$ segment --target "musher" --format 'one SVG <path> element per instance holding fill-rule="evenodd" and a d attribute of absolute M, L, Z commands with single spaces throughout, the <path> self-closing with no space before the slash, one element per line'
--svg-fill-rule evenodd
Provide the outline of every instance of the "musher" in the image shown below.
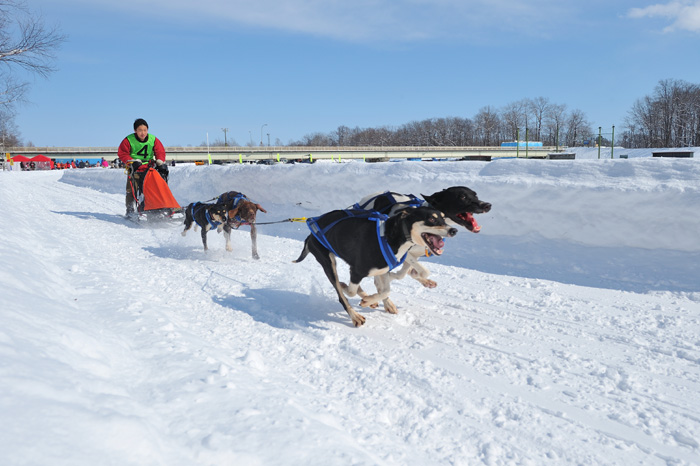
<path fill-rule="evenodd" d="M 134 132 L 123 139 L 118 149 L 118 158 L 126 165 L 128 173 L 126 187 L 126 217 L 134 215 L 134 203 L 149 167 L 154 165 L 163 178 L 167 181 L 168 175 L 168 169 L 165 163 L 166 153 L 163 145 L 159 139 L 153 135 L 148 133 L 148 123 L 143 119 L 138 117 L 133 124 Z"/>

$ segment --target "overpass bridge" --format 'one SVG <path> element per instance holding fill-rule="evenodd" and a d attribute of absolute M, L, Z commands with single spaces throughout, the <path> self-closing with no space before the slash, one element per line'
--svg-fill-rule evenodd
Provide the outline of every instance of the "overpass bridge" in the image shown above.
<path fill-rule="evenodd" d="M 562 152 L 562 147 L 502 147 L 480 146 L 465 147 L 453 146 L 431 146 L 419 147 L 411 146 L 381 147 L 377 146 L 351 147 L 264 146 L 258 147 L 226 147 L 219 146 L 210 148 L 202 147 L 165 147 L 168 161 L 185 162 L 242 163 L 260 163 L 280 161 L 313 161 L 323 159 L 339 161 L 352 159 L 370 162 L 387 161 L 393 159 L 430 160 L 437 159 L 490 160 L 498 158 L 548 158 L 549 154 Z M 12 156 L 19 155 L 30 157 L 41 154 L 54 159 L 100 159 L 104 157 L 108 162 L 117 158 L 117 147 L 9 147 L 4 152 Z"/>

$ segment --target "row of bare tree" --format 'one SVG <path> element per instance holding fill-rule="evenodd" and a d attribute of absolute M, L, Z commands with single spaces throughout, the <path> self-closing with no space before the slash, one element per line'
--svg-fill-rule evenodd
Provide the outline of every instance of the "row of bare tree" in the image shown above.
<path fill-rule="evenodd" d="M 657 148 L 664 147 L 679 147 L 700 146 L 700 86 L 680 80 L 667 79 L 661 80 L 655 88 L 653 94 L 637 100 L 630 111 L 626 120 L 626 130 L 623 134 L 622 144 L 628 148 L 643 147 Z"/>
<path fill-rule="evenodd" d="M 490 106 L 484 107 L 472 119 L 458 117 L 436 118 L 410 122 L 397 127 L 364 128 L 341 126 L 332 132 L 309 134 L 289 145 L 314 146 L 493 146 L 505 141 L 540 141 L 549 146 L 565 145 L 570 146 L 581 144 L 593 134 L 590 125 L 582 111 L 578 110 L 567 111 L 566 106 L 552 103 L 545 96 L 532 99 L 523 99 L 507 105 L 501 109 L 496 109 Z"/>

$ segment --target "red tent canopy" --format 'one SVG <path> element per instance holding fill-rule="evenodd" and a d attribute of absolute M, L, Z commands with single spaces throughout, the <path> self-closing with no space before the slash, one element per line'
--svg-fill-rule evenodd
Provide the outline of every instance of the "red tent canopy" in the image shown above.
<path fill-rule="evenodd" d="M 36 163 L 38 168 L 40 167 L 43 169 L 50 168 L 48 169 L 53 169 L 54 167 L 54 162 L 48 157 L 44 155 L 40 154 L 35 156 L 30 159 L 31 161 Z"/>
<path fill-rule="evenodd" d="M 12 157 L 12 160 L 15 162 L 29 162 L 31 159 L 25 156 L 21 155 L 16 155 Z"/>

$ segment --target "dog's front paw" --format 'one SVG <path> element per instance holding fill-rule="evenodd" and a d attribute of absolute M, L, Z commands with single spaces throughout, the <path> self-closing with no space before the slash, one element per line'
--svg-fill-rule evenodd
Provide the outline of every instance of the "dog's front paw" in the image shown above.
<path fill-rule="evenodd" d="M 429 279 L 417 279 L 424 287 L 429 288 L 433 288 L 437 287 L 437 282 L 434 281 Z"/>
<path fill-rule="evenodd" d="M 252 255 L 252 258 L 256 260 L 259 260 L 260 258 L 258 254 L 256 253 Z"/>
<path fill-rule="evenodd" d="M 232 246 L 230 245 L 226 245 L 226 249 L 228 252 L 232 252 L 233 250 Z"/>

